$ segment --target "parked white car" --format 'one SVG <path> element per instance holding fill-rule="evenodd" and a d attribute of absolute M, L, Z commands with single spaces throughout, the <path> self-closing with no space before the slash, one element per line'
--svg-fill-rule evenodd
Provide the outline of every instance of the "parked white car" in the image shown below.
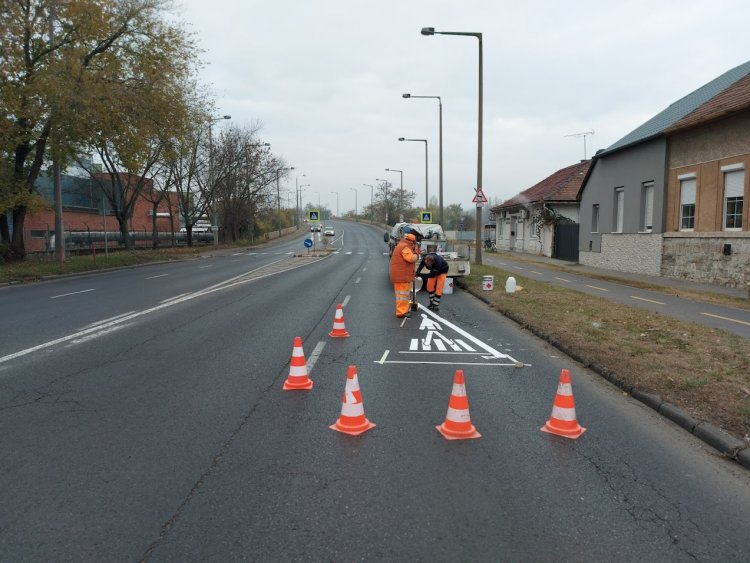
<path fill-rule="evenodd" d="M 324 235 L 327 236 L 335 236 L 335 231 L 333 227 L 326 227 L 324 231 Z"/>

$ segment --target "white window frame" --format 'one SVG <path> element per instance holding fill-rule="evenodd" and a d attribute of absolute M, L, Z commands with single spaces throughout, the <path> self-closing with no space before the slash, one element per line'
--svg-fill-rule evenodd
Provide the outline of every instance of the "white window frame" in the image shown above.
<path fill-rule="evenodd" d="M 721 167 L 721 171 L 724 175 L 723 182 L 724 193 L 723 198 L 722 231 L 742 231 L 742 210 L 744 202 L 745 168 L 743 163 L 739 163 Z M 738 200 L 740 205 L 739 222 L 739 227 L 735 224 L 731 227 L 727 226 L 729 217 L 728 212 L 729 199 Z"/>
<path fill-rule="evenodd" d="M 694 232 L 697 206 L 696 202 L 697 198 L 697 173 L 690 173 L 677 176 L 680 183 L 680 196 L 679 219 L 678 231 L 690 232 Z M 685 211 L 686 206 L 692 206 L 692 227 L 687 228 L 683 226 L 684 219 L 687 218 Z"/>
<path fill-rule="evenodd" d="M 642 182 L 643 212 L 642 221 L 643 223 L 642 228 L 644 232 L 649 233 L 653 232 L 653 220 L 654 198 L 654 181 Z"/>
<path fill-rule="evenodd" d="M 624 187 L 615 187 L 614 209 L 614 213 L 613 217 L 614 221 L 614 225 L 613 233 L 622 233 L 624 228 Z"/>

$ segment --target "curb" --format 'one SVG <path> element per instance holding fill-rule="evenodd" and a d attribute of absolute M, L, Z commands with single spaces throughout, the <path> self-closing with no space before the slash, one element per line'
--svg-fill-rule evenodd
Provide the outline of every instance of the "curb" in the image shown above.
<path fill-rule="evenodd" d="M 537 337 L 545 341 L 588 369 L 596 373 L 634 398 L 689 432 L 727 457 L 737 462 L 745 468 L 750 469 L 750 445 L 729 434 L 719 427 L 708 422 L 695 419 L 682 409 L 664 400 L 658 395 L 640 390 L 625 383 L 613 372 L 595 363 L 589 362 L 580 357 L 576 352 L 519 319 L 515 315 L 495 309 L 507 318 L 511 320 Z M 491 306 L 491 302 L 480 294 L 474 293 L 461 282 L 460 286 L 481 301 Z"/>

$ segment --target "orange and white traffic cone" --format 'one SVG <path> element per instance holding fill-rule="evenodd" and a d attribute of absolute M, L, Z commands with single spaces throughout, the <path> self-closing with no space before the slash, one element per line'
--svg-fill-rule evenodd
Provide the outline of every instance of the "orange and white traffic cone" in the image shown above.
<path fill-rule="evenodd" d="M 545 425 L 539 430 L 549 433 L 573 439 L 578 438 L 586 429 L 580 426 L 577 421 L 573 394 L 570 373 L 568 369 L 562 369 L 557 392 L 554 401 L 551 416 Z"/>
<path fill-rule="evenodd" d="M 346 383 L 342 401 L 341 415 L 333 425 L 328 427 L 332 429 L 347 434 L 357 436 L 376 426 L 367 419 L 364 412 L 362 396 L 359 386 L 357 374 L 355 365 L 349 365 Z"/>
<path fill-rule="evenodd" d="M 313 388 L 313 381 L 308 377 L 305 358 L 302 346 L 302 341 L 300 337 L 295 337 L 293 350 L 290 365 L 289 375 L 283 386 L 283 390 L 308 390 Z"/>
<path fill-rule="evenodd" d="M 452 391 L 449 402 L 446 418 L 443 424 L 435 427 L 447 440 L 453 440 L 479 438 L 481 435 L 471 422 L 470 418 L 468 398 L 466 394 L 463 370 L 456 370 Z"/>
<path fill-rule="evenodd" d="M 332 331 L 328 335 L 335 338 L 340 338 L 349 337 L 350 335 L 347 331 L 345 325 L 343 313 L 343 309 L 341 304 L 337 304 L 333 327 Z"/>

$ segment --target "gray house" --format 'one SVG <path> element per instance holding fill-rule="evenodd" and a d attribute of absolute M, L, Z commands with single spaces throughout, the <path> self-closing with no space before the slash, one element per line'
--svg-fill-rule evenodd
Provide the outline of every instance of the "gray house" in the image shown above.
<path fill-rule="evenodd" d="M 580 204 L 579 263 L 586 265 L 622 271 L 659 275 L 669 274 L 689 278 L 688 272 L 665 271 L 663 267 L 664 233 L 673 230 L 667 223 L 667 193 L 670 180 L 670 154 L 675 125 L 705 107 L 714 107 L 722 95 L 750 73 L 750 61 L 727 72 L 676 102 L 606 149 L 597 152 L 579 193 Z M 716 279 L 715 282 L 735 285 L 737 281 Z M 721 111 L 714 111 L 714 115 L 721 116 Z M 744 232 L 748 235 L 746 218 Z M 742 189 L 747 192 L 746 184 Z"/>

